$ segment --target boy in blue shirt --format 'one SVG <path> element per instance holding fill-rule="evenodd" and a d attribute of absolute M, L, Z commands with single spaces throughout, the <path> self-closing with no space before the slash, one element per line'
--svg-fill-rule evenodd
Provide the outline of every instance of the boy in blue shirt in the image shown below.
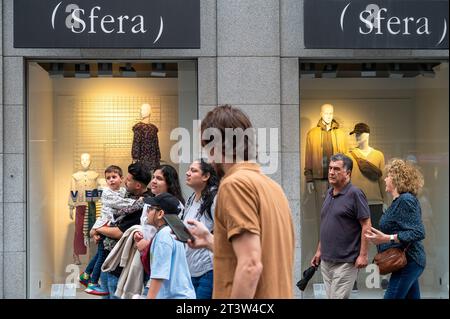
<path fill-rule="evenodd" d="M 178 215 L 180 213 L 179 200 L 169 193 L 162 193 L 157 196 L 145 198 L 144 201 L 147 205 L 147 223 L 157 228 L 157 232 L 152 241 L 150 249 L 150 267 L 151 271 L 148 296 L 147 294 L 147 299 L 195 299 L 196 297 L 194 288 L 192 284 L 189 269 L 186 258 L 186 254 L 184 244 L 173 237 L 170 229 L 163 218 L 164 214 L 174 214 Z"/>

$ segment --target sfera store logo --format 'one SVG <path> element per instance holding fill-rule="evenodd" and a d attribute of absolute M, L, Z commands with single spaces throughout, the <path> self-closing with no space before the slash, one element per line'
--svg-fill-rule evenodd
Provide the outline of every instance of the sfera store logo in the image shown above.
<path fill-rule="evenodd" d="M 57 30 L 59 26 L 55 24 L 58 14 L 62 14 L 66 15 L 65 23 L 64 27 L 68 29 L 75 34 L 81 34 L 86 33 L 93 34 L 100 33 L 109 34 L 113 33 L 118 34 L 146 34 L 148 30 L 144 16 L 139 14 L 134 16 L 126 14 L 117 15 L 113 16 L 100 6 L 96 5 L 89 8 L 83 8 L 74 3 L 63 5 L 63 0 L 54 7 L 51 18 L 51 23 L 53 30 Z M 160 39 L 164 29 L 164 19 L 160 15 L 159 28 L 158 34 L 152 44 L 155 44 Z"/>
<path fill-rule="evenodd" d="M 441 36 L 436 44 L 437 47 L 441 44 L 447 35 L 448 30 L 447 23 L 447 19 L 443 18 L 441 30 L 431 30 L 432 26 L 430 22 L 431 17 L 423 16 L 416 17 L 412 16 L 400 16 L 390 15 L 389 9 L 376 4 L 368 4 L 363 11 L 359 12 L 359 20 L 360 22 L 358 30 L 359 34 L 364 35 L 379 35 L 381 36 L 387 33 L 391 35 L 410 36 L 408 35 L 428 36 L 435 32 L 440 32 Z M 340 27 L 343 33 L 347 11 L 352 4 L 350 1 L 343 9 L 340 15 Z"/>

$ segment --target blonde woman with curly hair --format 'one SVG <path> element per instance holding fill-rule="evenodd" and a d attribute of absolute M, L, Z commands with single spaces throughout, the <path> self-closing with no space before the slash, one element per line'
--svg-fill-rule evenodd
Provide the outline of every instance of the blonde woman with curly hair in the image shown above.
<path fill-rule="evenodd" d="M 419 170 L 412 163 L 399 159 L 393 159 L 386 167 L 387 176 L 385 179 L 386 189 L 393 197 L 393 202 L 380 219 L 380 230 L 373 228 L 364 235 L 373 243 L 377 245 L 378 251 L 381 252 L 393 247 L 401 247 L 406 248 L 407 264 L 405 267 L 391 274 L 388 287 L 384 296 L 385 299 L 420 299 L 420 292 L 418 279 L 425 268 L 426 260 L 424 249 L 422 242 L 425 237 L 425 232 L 421 214 L 421 208 L 417 196 L 424 183 L 423 176 Z"/>

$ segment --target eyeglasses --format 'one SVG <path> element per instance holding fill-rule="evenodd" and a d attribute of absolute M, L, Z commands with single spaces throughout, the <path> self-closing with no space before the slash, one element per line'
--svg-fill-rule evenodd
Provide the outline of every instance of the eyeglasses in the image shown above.
<path fill-rule="evenodd" d="M 147 211 L 147 212 L 153 209 L 154 210 L 158 211 L 162 209 L 158 206 L 148 206 Z"/>

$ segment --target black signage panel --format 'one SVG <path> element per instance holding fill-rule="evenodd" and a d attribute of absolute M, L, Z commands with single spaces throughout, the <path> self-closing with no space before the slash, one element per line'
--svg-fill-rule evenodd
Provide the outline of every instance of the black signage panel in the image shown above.
<path fill-rule="evenodd" d="M 14 0 L 14 48 L 175 48 L 200 48 L 200 0 L 70 0 L 66 1 L 56 0 Z"/>
<path fill-rule="evenodd" d="M 448 49 L 449 41 L 448 35 L 449 23 L 448 15 L 449 1 L 429 0 L 354 0 L 304 0 L 304 39 L 306 48 L 374 48 L 431 49 Z"/>

